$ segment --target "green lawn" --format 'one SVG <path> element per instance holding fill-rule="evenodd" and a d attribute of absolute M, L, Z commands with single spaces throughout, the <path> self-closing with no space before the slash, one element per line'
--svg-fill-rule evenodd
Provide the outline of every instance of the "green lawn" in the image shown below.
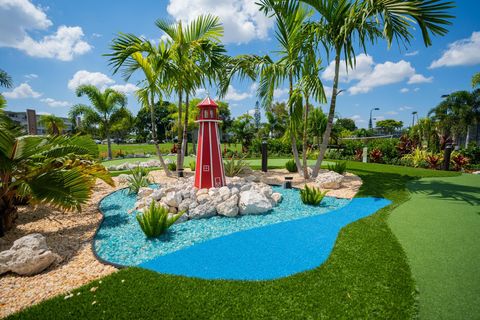
<path fill-rule="evenodd" d="M 480 231 L 480 176 L 470 175 L 463 175 L 458 177 L 442 178 L 431 178 L 412 181 L 407 185 L 412 195 L 410 200 L 394 210 L 389 220 L 389 224 L 407 253 L 412 271 L 420 292 L 420 319 L 480 319 L 480 248 L 478 236 Z"/>
<path fill-rule="evenodd" d="M 118 144 L 112 143 L 112 151 L 114 155 L 120 152 L 124 154 L 155 154 L 155 146 L 152 144 Z M 169 153 L 173 146 L 173 143 L 163 143 L 159 145 L 162 153 Z M 98 145 L 100 154 L 106 157 L 107 149 L 107 145 L 105 144 Z M 227 149 L 241 151 L 241 144 L 227 144 Z M 189 142 L 189 152 L 195 152 L 193 149 L 193 144 Z M 223 149 L 224 145 L 222 144 L 221 148 Z"/>
<path fill-rule="evenodd" d="M 417 297 L 416 288 L 405 253 L 386 222 L 392 210 L 410 197 L 406 186 L 409 182 L 425 177 L 455 176 L 455 173 L 382 165 L 349 162 L 349 170 L 359 175 L 365 181 L 358 196 L 379 196 L 392 200 L 393 204 L 371 216 L 349 225 L 340 232 L 334 250 L 327 261 L 316 269 L 278 280 L 253 282 L 231 281 L 211 281 L 161 274 L 137 268 L 127 268 L 102 279 L 102 283 L 95 281 L 74 291 L 74 296 L 66 301 L 62 295 L 13 315 L 10 319 L 50 319 L 54 318 L 71 319 L 160 319 L 237 319 L 241 318 L 270 319 L 317 319 L 321 318 L 336 319 L 410 319 L 417 315 Z M 94 286 L 99 288 L 94 293 L 89 290 Z"/>

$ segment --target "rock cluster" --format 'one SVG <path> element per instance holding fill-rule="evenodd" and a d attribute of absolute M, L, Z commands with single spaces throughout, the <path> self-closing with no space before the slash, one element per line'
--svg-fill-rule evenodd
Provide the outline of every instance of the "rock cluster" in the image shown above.
<path fill-rule="evenodd" d="M 342 175 L 333 171 L 323 170 L 318 174 L 318 175 L 315 180 L 319 187 L 323 189 L 339 189 L 341 186 L 341 184 L 344 179 L 344 175 Z"/>
<path fill-rule="evenodd" d="M 161 164 L 159 160 L 152 159 L 144 162 L 132 162 L 134 163 L 127 162 L 117 165 L 113 165 L 106 168 L 110 171 L 121 171 L 126 170 L 133 169 L 137 167 L 149 168 L 156 167 L 161 167 Z M 169 159 L 165 159 L 164 161 L 167 165 L 173 161 Z"/>
<path fill-rule="evenodd" d="M 20 275 L 33 275 L 41 272 L 51 265 L 55 261 L 60 258 L 48 248 L 44 235 L 34 233 L 18 239 L 14 242 L 12 247 L 8 250 L 0 252 L 0 274 L 1 274 L 11 271 Z"/>
<path fill-rule="evenodd" d="M 261 214 L 269 211 L 279 203 L 282 199 L 281 193 L 274 193 L 271 186 L 264 183 L 254 182 L 255 176 L 243 178 L 237 177 L 227 178 L 227 185 L 220 188 L 198 189 L 193 186 L 193 177 L 186 179 L 180 179 L 175 183 L 168 185 L 162 186 L 158 189 L 145 188 L 141 188 L 137 196 L 137 201 L 133 210 L 142 210 L 148 207 L 152 201 L 154 201 L 166 208 L 173 214 L 183 210 L 187 212 L 177 221 L 181 222 L 190 219 L 208 218 L 217 215 L 228 217 L 233 217 L 238 215 Z"/>

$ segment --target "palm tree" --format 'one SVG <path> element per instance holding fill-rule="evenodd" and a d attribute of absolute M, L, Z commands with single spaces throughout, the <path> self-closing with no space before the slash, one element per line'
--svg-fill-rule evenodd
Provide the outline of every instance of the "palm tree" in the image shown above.
<path fill-rule="evenodd" d="M 59 135 L 66 127 L 64 122 L 63 119 L 54 115 L 41 115 L 39 123 L 40 122 L 46 129 L 48 134 L 53 135 Z"/>
<path fill-rule="evenodd" d="M 12 85 L 12 80 L 8 73 L 1 69 L 0 70 L 0 86 L 3 87 L 10 88 Z"/>
<path fill-rule="evenodd" d="M 354 41 L 358 41 L 360 47 L 366 52 L 367 42 L 375 43 L 376 39 L 381 38 L 386 40 L 389 47 L 394 39 L 407 45 L 413 37 L 411 30 L 415 21 L 422 33 L 423 41 L 426 46 L 431 46 L 431 35 L 443 35 L 448 32 L 442 25 L 452 24 L 449 19 L 454 18 L 445 12 L 453 7 L 453 2 L 438 0 L 423 0 L 415 1 L 393 0 L 359 0 L 355 1 L 345 0 L 300 0 L 314 8 L 319 17 L 317 28 L 318 33 L 321 38 L 320 42 L 324 45 L 327 52 L 333 51 L 335 68 L 332 94 L 328 116 L 327 126 L 317 161 L 312 176 L 317 176 L 327 148 L 334 121 L 337 95 L 339 94 L 338 88 L 341 59 L 342 53 L 345 59 L 347 68 L 355 68 L 355 52 Z"/>
<path fill-rule="evenodd" d="M 472 88 L 477 88 L 475 87 L 480 86 L 480 73 L 476 73 L 472 78 Z"/>
<path fill-rule="evenodd" d="M 319 149 L 322 141 L 322 136 L 323 136 L 326 129 L 327 122 L 327 118 L 320 107 L 317 108 L 314 108 L 310 113 L 309 120 L 307 128 L 308 128 L 308 133 L 312 138 L 317 140 L 317 144 Z"/>
<path fill-rule="evenodd" d="M 144 107 L 149 109 L 152 125 L 152 134 L 157 156 L 166 175 L 170 176 L 171 174 L 161 154 L 156 128 L 156 124 L 154 107 L 156 98 L 160 101 L 162 101 L 163 94 L 169 92 L 169 77 L 172 72 L 170 65 L 168 49 L 162 41 L 157 47 L 149 41 L 131 34 L 120 34 L 117 38 L 112 41 L 111 50 L 114 51 L 106 56 L 110 56 L 110 63 L 114 68 L 113 72 L 115 75 L 122 67 L 124 79 L 128 81 L 135 71 L 140 71 L 144 74 L 144 79 L 138 83 L 142 87 L 137 93 L 137 97 Z"/>
<path fill-rule="evenodd" d="M 80 115 L 83 115 L 83 121 L 87 125 L 98 125 L 101 131 L 107 139 L 108 158 L 111 159 L 112 157 L 110 128 L 115 122 L 120 120 L 128 114 L 125 107 L 127 100 L 125 94 L 119 92 L 109 88 L 105 89 L 103 92 L 93 85 L 81 85 L 75 90 L 78 97 L 86 95 L 92 104 L 93 107 L 82 104 L 78 104 L 73 107 L 70 112 L 70 117 L 75 118 Z"/>
<path fill-rule="evenodd" d="M 98 148 L 91 138 L 78 136 L 71 137 L 61 136 L 26 136 L 18 137 L 1 121 L 0 126 L 0 183 L 0 236 L 11 227 L 16 215 L 16 200 L 22 198 L 26 198 L 33 202 L 50 204 L 57 207 L 70 210 L 75 209 L 79 210 L 81 205 L 86 203 L 90 196 L 97 178 L 101 179 L 113 187 L 114 183 L 105 167 L 93 160 L 98 157 Z"/>
<path fill-rule="evenodd" d="M 218 42 L 223 35 L 223 28 L 218 17 L 211 15 L 202 15 L 184 26 L 181 20 L 175 23 L 171 23 L 165 20 L 159 19 L 156 22 L 157 27 L 165 33 L 169 38 L 167 41 L 169 48 L 170 60 L 176 69 L 171 75 L 171 79 L 175 90 L 178 96 L 178 110 L 177 139 L 178 137 L 177 169 L 182 169 L 182 149 L 184 127 L 182 126 L 183 102 L 183 93 L 190 94 L 193 87 L 202 81 L 198 78 L 201 72 L 196 70 L 199 66 L 191 60 L 195 54 L 206 55 L 205 50 L 210 42 Z"/>

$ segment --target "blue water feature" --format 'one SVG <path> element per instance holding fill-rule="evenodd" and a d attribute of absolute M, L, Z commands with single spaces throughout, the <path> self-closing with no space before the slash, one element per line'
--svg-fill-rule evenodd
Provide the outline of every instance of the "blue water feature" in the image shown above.
<path fill-rule="evenodd" d="M 274 187 L 274 191 L 282 193 L 284 200 L 268 214 L 241 216 L 233 218 L 213 217 L 208 219 L 192 220 L 174 225 L 164 234 L 156 239 L 147 239 L 140 228 L 134 214 L 127 212 L 133 207 L 136 200 L 134 195 L 129 195 L 126 190 L 119 190 L 109 195 L 102 200 L 99 207 L 105 218 L 94 239 L 94 248 L 98 256 L 108 262 L 126 266 L 137 266 L 164 273 L 212 279 L 263 280 L 274 279 L 317 267 L 327 259 L 333 247 L 338 233 L 343 226 L 369 215 L 390 203 L 387 199 L 359 198 L 350 200 L 325 197 L 320 207 L 305 206 L 300 200 L 299 190 Z"/>

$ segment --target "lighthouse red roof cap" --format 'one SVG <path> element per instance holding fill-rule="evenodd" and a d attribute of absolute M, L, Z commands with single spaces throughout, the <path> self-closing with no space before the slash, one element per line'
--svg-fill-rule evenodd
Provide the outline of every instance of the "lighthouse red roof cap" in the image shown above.
<path fill-rule="evenodd" d="M 201 107 L 199 106 L 215 106 L 219 107 L 218 106 L 214 100 L 209 97 L 206 97 L 202 102 L 197 105 L 197 106 Z"/>

